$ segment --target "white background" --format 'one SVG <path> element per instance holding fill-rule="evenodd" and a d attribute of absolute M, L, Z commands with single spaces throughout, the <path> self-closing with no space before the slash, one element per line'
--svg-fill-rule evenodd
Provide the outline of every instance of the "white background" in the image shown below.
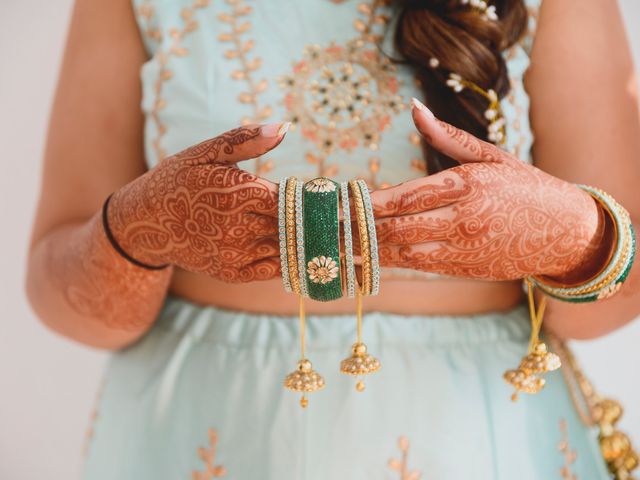
<path fill-rule="evenodd" d="M 71 343 L 53 335 L 38 323 L 27 306 L 23 292 L 25 255 L 33 209 L 36 201 L 46 123 L 71 6 L 71 0 L 0 0 L 0 148 L 3 168 L 0 174 L 0 467 L 0 480 L 42 479 L 67 480 L 78 478 L 84 434 L 92 408 L 104 361 L 103 354 Z M 640 377 L 637 372 L 640 361 L 640 321 L 605 338 L 575 345 L 581 362 L 600 391 L 615 395 L 628 408 L 622 425 L 640 442 Z M 621 0 L 635 52 L 636 64 L 640 64 L 640 2 L 636 0 Z"/>

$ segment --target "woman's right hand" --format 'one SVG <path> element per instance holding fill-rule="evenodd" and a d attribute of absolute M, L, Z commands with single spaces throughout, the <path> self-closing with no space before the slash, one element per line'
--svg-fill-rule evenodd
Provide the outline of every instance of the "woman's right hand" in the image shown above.
<path fill-rule="evenodd" d="M 164 160 L 157 166 L 116 192 L 109 203 L 108 222 L 115 239 L 125 252 L 137 260 L 150 265 L 172 264 L 193 272 L 201 272 L 227 282 L 245 282 L 270 279 L 279 276 L 277 208 L 277 185 L 238 168 L 236 162 L 261 156 L 277 146 L 285 135 L 288 124 L 270 124 L 240 127 L 194 146 Z"/>

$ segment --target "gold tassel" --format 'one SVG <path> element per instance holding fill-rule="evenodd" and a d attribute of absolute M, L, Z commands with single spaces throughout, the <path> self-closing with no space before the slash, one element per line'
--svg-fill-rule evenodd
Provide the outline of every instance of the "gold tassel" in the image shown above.
<path fill-rule="evenodd" d="M 545 379 L 541 375 L 558 369 L 561 365 L 560 359 L 555 353 L 549 352 L 545 343 L 541 341 L 539 336 L 541 329 L 546 302 L 546 297 L 542 297 L 537 310 L 536 310 L 533 286 L 529 280 L 525 278 L 531 323 L 531 333 L 528 351 L 519 364 L 518 368 L 506 371 L 503 376 L 506 382 L 513 386 L 515 390 L 511 397 L 512 401 L 517 401 L 519 393 L 536 394 L 541 391 L 545 384 Z"/>
<path fill-rule="evenodd" d="M 299 300 L 300 337 L 301 347 L 301 357 L 295 370 L 287 375 L 284 381 L 284 386 L 288 389 L 302 393 L 300 404 L 302 408 L 306 408 L 308 404 L 306 393 L 314 392 L 321 389 L 325 386 L 324 378 L 312 368 L 312 364 L 305 356 L 305 321 L 304 300 L 300 294 Z"/>

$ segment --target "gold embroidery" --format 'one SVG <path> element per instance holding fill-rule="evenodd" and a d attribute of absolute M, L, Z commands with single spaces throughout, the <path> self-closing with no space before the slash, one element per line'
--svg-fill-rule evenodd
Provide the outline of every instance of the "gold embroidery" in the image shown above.
<path fill-rule="evenodd" d="M 309 45 L 305 47 L 302 60 L 294 63 L 292 73 L 279 79 L 280 86 L 285 90 L 284 105 L 293 127 L 299 125 L 302 136 L 314 144 L 316 151 L 306 153 L 306 158 L 309 163 L 317 166 L 317 176 L 334 176 L 338 170 L 336 165 L 327 163 L 328 157 L 337 150 L 351 152 L 360 145 L 374 151 L 378 149 L 382 133 L 391 123 L 393 114 L 397 114 L 406 107 L 402 98 L 398 93 L 400 82 L 393 74 L 396 70 L 391 61 L 378 50 L 377 43 L 381 36 L 374 33 L 374 25 L 384 25 L 388 20 L 387 16 L 377 12 L 382 2 L 374 1 L 373 5 L 363 3 L 358 6 L 358 12 L 365 17 L 354 20 L 354 26 L 360 35 L 343 46 L 332 42 L 329 46 Z M 379 169 L 379 159 L 372 159 L 369 165 L 370 173 L 375 174 Z"/>
<path fill-rule="evenodd" d="M 169 29 L 168 34 L 171 39 L 171 43 L 167 49 L 158 48 L 153 56 L 160 68 L 154 86 L 155 99 L 150 116 L 156 127 L 156 137 L 151 141 L 158 162 L 166 157 L 166 151 L 162 146 L 162 139 L 166 133 L 167 127 L 160 117 L 160 113 L 166 106 L 167 102 L 163 95 L 164 83 L 173 77 L 173 71 L 169 69 L 168 64 L 171 57 L 186 57 L 189 53 L 188 49 L 183 46 L 182 42 L 187 35 L 198 28 L 198 22 L 193 18 L 196 10 L 209 6 L 209 0 L 195 0 L 191 6 L 183 8 L 181 12 L 182 29 L 173 28 Z M 161 43 L 164 37 L 162 31 L 156 27 L 151 26 L 151 20 L 155 13 L 154 8 L 147 1 L 138 8 L 138 13 L 147 25 L 143 30 L 144 34 Z"/>
<path fill-rule="evenodd" d="M 417 470 L 409 470 L 408 464 L 409 440 L 402 435 L 397 442 L 401 452 L 401 458 L 399 459 L 391 458 L 388 462 L 388 467 L 393 470 L 399 473 L 398 480 L 420 480 L 422 476 L 421 472 Z"/>
<path fill-rule="evenodd" d="M 571 472 L 572 464 L 576 462 L 577 455 L 576 451 L 571 449 L 569 442 L 568 429 L 566 420 L 562 419 L 560 422 L 561 441 L 558 445 L 558 450 L 563 454 L 565 463 L 564 465 L 560 470 L 561 478 L 565 480 L 578 480 L 577 476 Z"/>
<path fill-rule="evenodd" d="M 213 478 L 217 478 L 226 476 L 227 472 L 225 467 L 221 465 L 216 465 L 215 461 L 216 459 L 218 436 L 216 430 L 211 428 L 208 430 L 209 442 L 209 447 L 199 447 L 197 451 L 198 455 L 207 468 L 203 471 L 192 471 L 192 480 L 210 480 Z"/>
<path fill-rule="evenodd" d="M 622 407 L 617 401 L 601 397 L 595 390 L 593 386 L 583 373 L 572 353 L 566 345 L 556 337 L 547 333 L 547 337 L 550 344 L 559 356 L 563 365 L 562 372 L 575 408 L 583 423 L 590 427 L 597 426 L 599 430 L 599 440 L 601 452 L 609 471 L 613 476 L 613 480 L 631 480 L 633 471 L 638 467 L 639 459 L 628 436 L 615 428 L 623 413 Z"/>
<path fill-rule="evenodd" d="M 239 95 L 238 100 L 243 104 L 252 105 L 252 116 L 246 116 L 241 119 L 241 124 L 262 123 L 272 114 L 272 107 L 268 105 L 260 106 L 256 98 L 268 88 L 268 81 L 264 78 L 256 81 L 252 75 L 262 66 L 262 59 L 256 56 L 252 57 L 249 56 L 256 43 L 252 39 L 244 40 L 243 35 L 250 31 L 252 27 L 251 22 L 247 21 L 242 22 L 240 19 L 252 13 L 253 9 L 242 0 L 225 0 L 232 8 L 231 14 L 222 13 L 217 17 L 220 21 L 229 25 L 230 31 L 220 34 L 218 40 L 232 44 L 232 48 L 225 51 L 225 58 L 238 61 L 240 65 L 239 69 L 234 70 L 231 74 L 233 80 L 242 81 L 246 83 L 248 90 Z M 264 161 L 262 157 L 257 157 L 255 161 L 255 174 L 262 175 L 270 171 L 273 167 L 273 161 Z"/>

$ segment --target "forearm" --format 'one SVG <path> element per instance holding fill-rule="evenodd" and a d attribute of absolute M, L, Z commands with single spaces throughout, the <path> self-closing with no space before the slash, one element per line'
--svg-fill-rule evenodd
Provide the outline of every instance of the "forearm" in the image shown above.
<path fill-rule="evenodd" d="M 640 266 L 638 261 L 636 260 L 622 289 L 613 297 L 596 302 L 581 304 L 570 303 L 556 300 L 549 298 L 544 320 L 545 328 L 562 338 L 587 339 L 599 337 L 611 332 L 625 325 L 640 315 Z M 636 237 L 640 233 L 636 222 L 635 224 Z"/>
<path fill-rule="evenodd" d="M 27 277 L 27 293 L 33 309 L 43 322 L 55 331 L 80 342 L 97 347 L 113 349 L 120 348 L 135 341 L 149 329 L 161 308 L 169 283 L 172 269 L 147 270 L 132 264 L 120 256 L 109 242 L 104 232 L 100 212 L 86 223 L 63 226 L 44 236 L 33 248 L 30 256 Z"/>

